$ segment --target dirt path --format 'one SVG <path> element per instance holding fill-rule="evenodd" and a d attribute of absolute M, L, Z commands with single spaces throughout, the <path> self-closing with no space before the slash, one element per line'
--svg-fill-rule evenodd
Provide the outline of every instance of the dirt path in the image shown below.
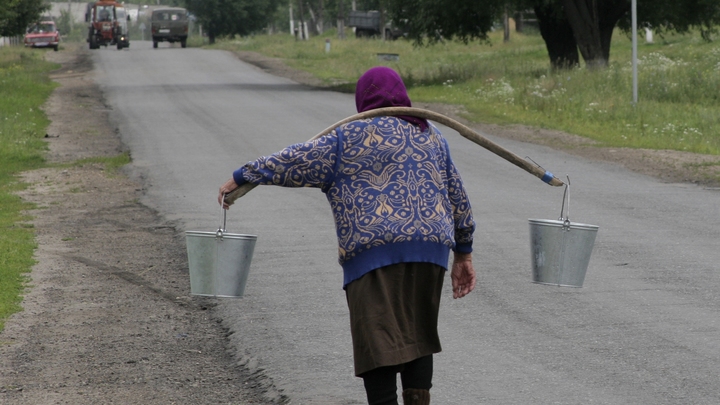
<path fill-rule="evenodd" d="M 119 173 L 108 173 L 98 164 L 45 169 L 25 173 L 24 180 L 32 185 L 21 197 L 38 205 L 31 213 L 37 234 L 38 249 L 22 311 L 9 319 L 0 337 L 0 404 L 236 404 L 263 403 L 263 384 L 236 363 L 227 343 L 226 331 L 213 315 L 213 301 L 189 296 L 189 282 L 183 236 L 154 212 L 137 202 L 143 188 Z M 108 109 L 91 77 L 92 66 L 86 50 L 66 45 L 64 51 L 48 53 L 47 58 L 64 65 L 52 77 L 61 84 L 44 108 L 52 122 L 48 130 L 49 161 L 70 162 L 86 157 L 119 155 L 123 148 L 114 129 L 108 125 Z"/>
<path fill-rule="evenodd" d="M 214 317 L 212 300 L 190 297 L 183 235 L 153 211 L 137 202 L 144 189 L 119 173 L 108 173 L 97 163 L 63 168 L 44 169 L 26 173 L 23 179 L 32 186 L 20 195 L 39 207 L 31 212 L 38 239 L 37 260 L 23 304 L 24 310 L 9 319 L 0 338 L 0 404 L 215 404 L 281 403 L 286 401 L 263 378 L 237 363 L 220 320 Z M 91 156 L 114 156 L 124 151 L 115 130 L 108 124 L 108 109 L 91 76 L 92 66 L 85 47 L 67 44 L 62 52 L 49 52 L 46 57 L 63 65 L 52 77 L 61 84 L 44 108 L 52 122 L 48 132 L 50 162 L 71 162 Z M 517 126 L 509 127 L 473 125 L 484 132 L 553 146 L 594 159 L 608 160 L 653 176 L 660 172 L 666 181 L 693 181 L 716 187 L 720 173 L 719 166 L 701 166 L 701 162 L 718 162 L 719 157 L 665 152 L 597 148 L 580 138 L 557 132 Z M 317 86 L 306 74 L 287 69 L 280 61 L 242 52 L 238 56 L 272 73 Z M 462 112 L 448 105 L 416 105 L 454 116 Z"/>

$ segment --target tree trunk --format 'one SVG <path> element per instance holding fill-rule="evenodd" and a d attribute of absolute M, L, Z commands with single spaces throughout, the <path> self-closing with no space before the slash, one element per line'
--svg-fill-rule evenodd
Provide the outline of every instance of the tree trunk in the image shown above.
<path fill-rule="evenodd" d="M 516 32 L 521 33 L 523 32 L 524 17 L 522 12 L 516 12 L 513 17 L 515 20 Z"/>
<path fill-rule="evenodd" d="M 601 44 L 604 58 L 609 61 L 611 42 L 614 29 L 618 22 L 625 14 L 630 12 L 630 3 L 626 0 L 606 0 L 602 2 L 599 11 L 599 21 Z"/>
<path fill-rule="evenodd" d="M 504 43 L 505 42 L 509 42 L 510 40 L 510 30 L 509 17 L 508 8 L 506 4 L 504 11 L 503 18 L 504 33 L 503 38 Z"/>
<path fill-rule="evenodd" d="M 579 57 L 577 44 L 571 27 L 564 15 L 559 16 L 553 13 L 553 7 L 545 5 L 536 5 L 534 9 L 538 21 L 541 34 L 546 44 L 551 63 L 552 69 L 566 69 L 576 67 L 579 63 Z"/>
<path fill-rule="evenodd" d="M 312 35 L 318 35 L 322 33 L 319 30 L 318 24 L 318 20 L 310 4 L 309 3 L 307 4 L 309 15 L 310 13 L 310 30 L 309 30 Z"/>
<path fill-rule="evenodd" d="M 598 6 L 598 0 L 563 0 L 565 14 L 569 23 L 573 30 L 578 47 L 587 67 L 591 69 L 606 67 L 608 63 L 608 57 L 604 56 L 601 37 L 600 22 Z"/>
<path fill-rule="evenodd" d="M 318 30 L 321 35 L 324 31 L 324 29 L 325 21 L 324 23 L 325 13 L 324 0 L 320 0 L 319 8 L 318 13 Z"/>
<path fill-rule="evenodd" d="M 304 19 L 303 0 L 299 0 L 299 4 L 300 32 L 300 39 L 304 40 L 308 39 L 306 37 L 305 30 L 306 28 Z"/>

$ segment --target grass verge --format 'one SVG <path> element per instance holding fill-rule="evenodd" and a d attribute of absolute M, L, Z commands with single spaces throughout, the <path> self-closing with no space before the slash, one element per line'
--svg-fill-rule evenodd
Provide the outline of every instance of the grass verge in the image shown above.
<path fill-rule="evenodd" d="M 4 319 L 20 309 L 21 295 L 27 281 L 25 275 L 34 263 L 33 256 L 35 245 L 33 228 L 26 223 L 30 218 L 22 212 L 33 207 L 29 204 L 24 203 L 15 193 L 26 187 L 17 177 L 20 172 L 41 167 L 44 163 L 43 154 L 46 149 L 46 143 L 42 140 L 49 122 L 40 107 L 55 88 L 55 84 L 49 80 L 48 73 L 59 66 L 43 61 L 43 50 L 29 50 L 13 47 L 1 47 L 0 52 L 0 132 L 0 331 L 4 325 Z"/>
<path fill-rule="evenodd" d="M 35 263 L 33 256 L 36 245 L 33 226 L 28 223 L 32 218 L 25 213 L 34 206 L 22 201 L 16 193 L 28 187 L 17 178 L 21 172 L 48 166 L 43 157 L 48 148 L 44 139 L 49 120 L 41 108 L 57 85 L 49 79 L 49 73 L 60 66 L 44 61 L 44 50 L 33 50 L 16 47 L 0 47 L 0 133 L 0 332 L 4 327 L 4 320 L 13 313 L 19 311 L 23 293 L 29 282 L 27 274 Z M 74 167 L 100 163 L 109 174 L 116 173 L 119 168 L 131 161 L 128 152 L 110 157 L 92 157 L 69 163 L 53 164 L 52 167 Z"/>

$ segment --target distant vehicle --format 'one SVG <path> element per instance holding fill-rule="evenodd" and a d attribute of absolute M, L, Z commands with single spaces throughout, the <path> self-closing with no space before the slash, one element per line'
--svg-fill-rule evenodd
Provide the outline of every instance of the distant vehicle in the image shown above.
<path fill-rule="evenodd" d="M 58 51 L 60 37 L 54 22 L 46 20 L 45 21 L 41 21 L 29 27 L 24 37 L 24 45 L 27 47 L 41 48 L 46 47 L 52 48 L 56 51 Z"/>
<path fill-rule="evenodd" d="M 153 43 L 153 47 L 157 48 L 159 42 L 180 42 L 182 48 L 185 48 L 189 30 L 189 22 L 187 10 L 183 8 L 175 7 L 154 9 L 151 18 L 151 32 Z"/>
<path fill-rule="evenodd" d="M 366 37 L 379 36 L 383 34 L 383 30 L 381 28 L 381 15 L 379 11 L 372 10 L 370 11 L 350 11 L 347 25 L 350 27 L 355 27 L 356 37 Z M 401 29 L 388 22 L 383 26 L 385 38 L 393 40 L 405 36 L 405 32 Z"/>
<path fill-rule="evenodd" d="M 85 19 L 89 23 L 87 40 L 90 49 L 97 49 L 101 46 L 116 45 L 118 50 L 120 50 L 129 45 L 129 38 L 127 35 L 127 15 L 124 8 L 121 4 L 111 0 L 103 0 L 93 3 L 88 3 Z M 118 10 L 120 15 L 121 20 L 119 19 Z"/>

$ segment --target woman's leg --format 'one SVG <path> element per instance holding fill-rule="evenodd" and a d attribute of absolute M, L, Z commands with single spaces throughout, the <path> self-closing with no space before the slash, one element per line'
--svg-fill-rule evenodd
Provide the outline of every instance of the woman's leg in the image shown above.
<path fill-rule="evenodd" d="M 432 386 L 433 364 L 433 360 L 432 355 L 428 355 L 409 362 L 405 364 L 401 372 L 401 377 L 403 389 L 403 401 L 404 405 L 430 405 L 430 393 L 429 391 Z"/>
<path fill-rule="evenodd" d="M 397 405 L 397 374 L 400 370 L 400 366 L 388 366 L 386 367 L 380 367 L 367 372 L 359 376 L 363 378 L 364 384 L 369 405 Z"/>
<path fill-rule="evenodd" d="M 419 389 L 428 390 L 432 387 L 433 365 L 433 355 L 427 355 L 404 364 L 401 373 L 402 389 Z"/>

